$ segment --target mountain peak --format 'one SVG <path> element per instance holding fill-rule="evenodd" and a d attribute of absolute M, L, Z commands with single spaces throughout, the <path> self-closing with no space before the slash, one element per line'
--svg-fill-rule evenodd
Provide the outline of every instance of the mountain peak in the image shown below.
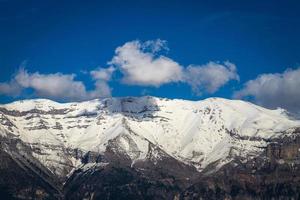
<path fill-rule="evenodd" d="M 288 130 L 298 126 L 300 122 L 289 119 L 281 110 L 271 110 L 240 100 L 231 100 L 220 98 L 210 98 L 198 101 L 192 101 L 177 99 L 172 100 L 148 96 L 143 97 L 129 97 L 97 99 L 83 102 L 65 103 L 59 103 L 45 99 L 38 99 L 18 101 L 8 104 L 1 105 L 2 112 L 6 120 L 2 121 L 2 129 L 17 135 L 26 143 L 42 145 L 60 145 L 64 148 L 76 148 L 86 152 L 89 151 L 104 152 L 109 141 L 117 137 L 123 132 L 130 130 L 129 135 L 126 140 L 135 145 L 143 156 L 148 152 L 146 146 L 147 141 L 157 145 L 164 151 L 174 158 L 179 159 L 188 164 L 192 164 L 200 170 L 209 164 L 218 160 L 224 160 L 220 163 L 226 163 L 231 148 L 237 148 L 244 156 L 255 151 L 259 151 L 258 147 L 266 145 L 266 139 L 282 136 Z M 8 120 L 13 126 L 6 126 Z M 123 125 L 126 120 L 126 130 Z"/>
<path fill-rule="evenodd" d="M 83 102 L 59 103 L 45 99 L 37 99 L 18 101 L 8 104 L 0 105 L 0 137 L 8 141 L 6 148 L 18 149 L 20 144 L 16 147 L 10 147 L 11 144 L 20 143 L 28 149 L 31 149 L 28 159 L 35 159 L 49 171 L 64 180 L 77 169 L 88 170 L 113 162 L 120 163 L 143 170 L 147 166 L 153 168 L 157 165 L 161 170 L 166 162 L 180 170 L 204 172 L 216 171 L 234 160 L 244 163 L 255 155 L 260 155 L 271 141 L 292 136 L 300 126 L 300 122 L 289 118 L 282 109 L 271 110 L 240 100 L 231 100 L 220 98 L 210 98 L 198 101 L 193 101 L 177 99 L 169 99 L 146 96 L 144 97 L 129 97 L 97 99 Z M 20 157 L 24 156 L 23 150 Z M 180 173 L 173 170 L 172 173 Z M 16 155 L 15 151 L 12 155 Z"/>

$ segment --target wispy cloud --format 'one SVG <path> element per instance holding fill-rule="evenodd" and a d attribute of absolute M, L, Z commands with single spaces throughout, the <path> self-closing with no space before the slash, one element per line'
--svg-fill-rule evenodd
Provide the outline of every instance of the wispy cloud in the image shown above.
<path fill-rule="evenodd" d="M 3 95 L 16 97 L 20 95 L 22 90 L 22 87 L 18 84 L 14 81 L 16 80 L 11 80 L 10 82 L 6 82 L 0 83 L 0 96 L 1 94 Z"/>

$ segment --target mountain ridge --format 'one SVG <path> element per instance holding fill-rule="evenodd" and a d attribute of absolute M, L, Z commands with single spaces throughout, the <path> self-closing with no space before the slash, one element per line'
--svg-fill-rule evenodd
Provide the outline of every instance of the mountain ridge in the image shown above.
<path fill-rule="evenodd" d="M 221 98 L 210 98 L 198 101 L 176 100 L 146 96 L 144 97 L 130 97 L 97 99 L 83 102 L 61 103 L 45 99 L 26 100 L 0 105 L 0 136 L 17 140 L 28 146 L 29 154 L 51 172 L 57 181 L 63 183 L 69 191 L 73 187 L 82 187 L 69 180 L 78 180 L 75 176 L 92 176 L 91 171 L 113 173 L 123 176 L 113 169 L 125 170 L 135 181 L 151 181 L 160 181 L 172 177 L 182 185 L 190 184 L 196 180 L 199 176 L 215 174 L 233 164 L 239 166 L 261 157 L 273 141 L 282 141 L 286 138 L 297 137 L 297 131 L 300 126 L 300 122 L 291 118 L 281 109 L 271 110 L 240 100 L 229 100 Z M 17 154 L 23 155 L 22 148 Z M 91 177 L 96 183 L 103 184 Z M 139 184 L 135 187 L 144 187 Z M 8 142 L 2 145 L 10 145 Z M 40 168 L 41 172 L 46 171 Z M 158 172 L 153 172 L 154 168 Z"/>

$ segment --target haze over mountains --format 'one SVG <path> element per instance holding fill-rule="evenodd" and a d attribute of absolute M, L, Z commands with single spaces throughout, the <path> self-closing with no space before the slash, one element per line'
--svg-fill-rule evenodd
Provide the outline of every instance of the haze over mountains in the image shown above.
<path fill-rule="evenodd" d="M 269 110 L 244 101 L 218 98 L 210 98 L 200 101 L 173 100 L 147 96 L 143 97 L 133 97 L 97 99 L 78 103 L 59 103 L 44 99 L 23 100 L 0 106 L 1 172 L 0 184 L 2 193 L 15 198 L 60 199 L 180 199 L 205 198 L 211 199 L 230 198 L 260 198 L 273 196 L 282 198 L 299 197 L 299 175 L 298 171 L 300 143 L 298 137 L 300 133 L 300 122 L 290 117 L 286 111 L 281 109 Z M 18 176 L 25 178 L 21 182 Z"/>

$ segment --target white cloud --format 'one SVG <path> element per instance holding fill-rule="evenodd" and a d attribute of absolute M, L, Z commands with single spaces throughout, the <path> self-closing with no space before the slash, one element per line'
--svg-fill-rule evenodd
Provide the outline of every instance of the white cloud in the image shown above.
<path fill-rule="evenodd" d="M 231 80 L 239 80 L 239 77 L 236 71 L 236 67 L 234 64 L 227 61 L 222 64 L 214 62 L 210 62 L 204 65 L 198 66 L 200 65 L 191 65 L 187 67 L 185 74 L 185 81 L 192 86 L 192 90 L 197 94 L 201 94 L 203 90 L 209 93 L 213 93 L 215 92 L 221 87 Z"/>
<path fill-rule="evenodd" d="M 183 68 L 178 63 L 167 57 L 160 55 L 158 56 L 154 54 L 166 47 L 165 45 L 165 41 L 159 40 L 153 41 L 149 41 L 142 43 L 136 40 L 136 41 L 127 42 L 122 46 L 118 47 L 115 51 L 115 57 L 108 63 L 115 66 L 124 74 L 123 82 L 127 84 L 147 86 L 159 86 L 166 83 L 175 82 L 182 80 Z"/>
<path fill-rule="evenodd" d="M 90 73 L 94 80 L 98 80 L 109 81 L 111 79 L 112 75 L 115 70 L 115 68 L 111 66 L 112 67 L 104 68 L 99 68 L 95 70 L 92 70 Z"/>
<path fill-rule="evenodd" d="M 156 40 L 151 40 L 147 41 L 142 44 L 142 49 L 145 51 L 149 50 L 153 53 L 156 53 L 162 51 L 160 50 L 164 50 L 169 51 L 169 48 L 167 46 L 167 41 L 165 40 L 158 39 Z"/>
<path fill-rule="evenodd" d="M 90 72 L 90 74 L 95 82 L 95 91 L 91 91 L 90 94 L 90 96 L 96 96 L 100 94 L 101 94 L 102 98 L 104 96 L 111 96 L 111 89 L 108 84 L 108 81 L 110 81 L 112 77 L 112 75 L 115 71 L 115 68 L 111 66 L 112 67 L 104 68 L 99 68 Z"/>
<path fill-rule="evenodd" d="M 17 96 L 21 93 L 22 89 L 22 87 L 20 87 L 20 85 L 14 83 L 14 81 L 10 81 L 9 83 L 0 83 L 0 94 L 3 94 L 8 96 L 12 96 L 16 97 Z"/>
<path fill-rule="evenodd" d="M 297 113 L 300 114 L 300 68 L 294 70 L 288 69 L 282 73 L 268 74 L 263 74 L 259 75 L 256 79 L 246 82 L 243 88 L 239 91 L 235 92 L 234 97 L 237 98 L 254 98 L 254 101 L 263 106 L 271 108 L 275 108 L 280 107 L 288 110 L 293 113 Z"/>
<path fill-rule="evenodd" d="M 36 96 L 61 100 L 86 100 L 95 98 L 111 96 L 111 89 L 107 83 L 111 80 L 114 72 L 118 70 L 123 74 L 122 82 L 130 85 L 149 86 L 159 87 L 164 84 L 181 82 L 189 84 L 194 92 L 199 95 L 205 92 L 210 93 L 214 93 L 221 87 L 231 80 L 239 80 L 235 65 L 229 62 L 222 64 L 215 62 L 210 62 L 204 65 L 190 65 L 186 68 L 170 58 L 162 55 L 163 50 L 168 51 L 167 41 L 158 39 L 141 42 L 137 40 L 128 42 L 116 49 L 112 60 L 107 63 L 111 66 L 107 68 L 99 68 L 89 72 L 85 71 L 80 71 L 84 74 L 89 74 L 92 78 L 94 82 L 94 90 L 87 90 L 84 83 L 81 81 L 75 80 L 76 74 L 64 74 L 60 73 L 46 74 L 42 74 L 38 72 L 30 73 L 21 68 L 18 73 L 8 82 L 0 83 L 0 94 L 15 96 L 21 95 L 23 90 L 31 88 Z"/>
<path fill-rule="evenodd" d="M 221 87 L 231 80 L 238 80 L 239 78 L 237 74 L 235 65 L 229 62 L 222 64 L 214 62 L 210 62 L 205 65 L 189 65 L 186 69 L 172 59 L 162 55 L 157 55 L 162 49 L 169 50 L 166 45 L 166 41 L 158 39 L 153 41 L 147 41 L 143 43 L 137 40 L 125 43 L 124 45 L 117 48 L 115 52 L 115 57 L 108 63 L 116 67 L 123 73 L 123 80 L 126 84 L 146 86 L 153 86 L 157 87 L 172 82 L 184 82 L 188 83 L 196 94 L 200 94 L 204 91 L 210 93 L 214 93 Z"/>
<path fill-rule="evenodd" d="M 21 90 L 24 89 L 29 88 L 33 90 L 36 96 L 41 97 L 54 99 L 61 100 L 67 100 L 76 101 L 92 99 L 96 98 L 109 96 L 111 95 L 109 86 L 107 85 L 108 77 L 100 77 L 96 75 L 94 76 L 95 84 L 95 89 L 87 92 L 85 85 L 80 81 L 75 80 L 76 74 L 64 74 L 60 73 L 48 74 L 40 74 L 39 72 L 31 73 L 28 72 L 24 69 L 22 67 L 9 83 L 0 83 L 0 93 L 7 95 L 15 96 L 19 95 Z M 100 71 L 104 73 L 104 69 L 103 69 L 97 71 Z"/>

